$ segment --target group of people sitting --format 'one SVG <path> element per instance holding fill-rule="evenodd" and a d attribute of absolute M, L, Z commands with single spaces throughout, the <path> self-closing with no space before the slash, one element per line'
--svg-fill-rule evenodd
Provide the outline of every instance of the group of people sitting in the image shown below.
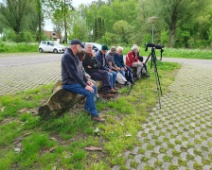
<path fill-rule="evenodd" d="M 80 41 L 76 39 L 71 41 L 70 46 L 63 55 L 62 60 L 62 79 L 63 89 L 86 96 L 86 102 L 84 108 L 87 113 L 91 116 L 92 120 L 104 123 L 105 119 L 101 118 L 98 113 L 96 109 L 95 102 L 95 97 L 99 97 L 97 87 L 94 85 L 96 81 L 102 81 L 102 90 L 103 94 L 102 97 L 107 99 L 115 97 L 114 94 L 118 93 L 118 89 L 116 85 L 116 81 L 121 78 L 122 82 L 126 85 L 130 84 L 134 84 L 135 78 L 139 79 L 141 76 L 148 77 L 145 63 L 143 61 L 143 57 L 139 56 L 138 47 L 137 45 L 133 45 L 132 50 L 127 54 L 126 59 L 126 66 L 124 62 L 124 57 L 122 53 L 123 49 L 121 46 L 117 47 L 113 46 L 109 49 L 106 45 L 102 45 L 101 50 L 96 53 L 93 52 L 93 48 L 92 44 L 87 43 L 85 46 L 85 50 L 82 50 Z M 132 68 L 136 68 L 136 72 L 134 76 Z"/>

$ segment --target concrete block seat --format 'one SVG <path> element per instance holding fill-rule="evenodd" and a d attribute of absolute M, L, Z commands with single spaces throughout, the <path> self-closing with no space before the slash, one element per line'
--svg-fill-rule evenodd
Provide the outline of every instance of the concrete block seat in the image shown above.
<path fill-rule="evenodd" d="M 64 90 L 62 87 L 62 83 L 63 82 L 59 81 L 53 86 L 52 90 L 52 94 L 46 103 L 38 109 L 38 114 L 41 116 L 48 116 L 54 111 L 57 113 L 62 113 L 84 98 L 84 96 Z M 102 82 L 100 81 L 96 81 L 96 86 L 97 84 L 98 89 L 102 88 Z"/>

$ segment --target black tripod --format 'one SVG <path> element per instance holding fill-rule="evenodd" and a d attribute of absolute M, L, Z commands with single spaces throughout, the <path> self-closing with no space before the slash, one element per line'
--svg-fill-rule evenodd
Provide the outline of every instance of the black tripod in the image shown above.
<path fill-rule="evenodd" d="M 147 58 L 145 62 L 145 64 L 147 63 L 150 57 L 151 57 L 151 68 L 153 64 L 154 68 L 154 70 L 156 81 L 156 86 L 158 94 L 158 100 L 160 108 L 161 108 L 161 105 L 160 96 L 162 96 L 162 92 L 161 85 L 158 73 L 156 62 L 157 58 L 156 60 L 155 47 L 151 47 L 151 52 Z M 162 58 L 162 54 L 163 50 L 161 47 L 161 56 L 160 61 Z"/>

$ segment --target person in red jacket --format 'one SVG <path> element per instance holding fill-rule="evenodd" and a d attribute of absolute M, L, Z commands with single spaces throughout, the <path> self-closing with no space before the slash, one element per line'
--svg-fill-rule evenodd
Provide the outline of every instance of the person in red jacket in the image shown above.
<path fill-rule="evenodd" d="M 133 44 L 132 50 L 127 54 L 126 59 L 126 65 L 130 67 L 136 67 L 136 74 L 138 79 L 140 79 L 141 75 L 145 77 L 149 77 L 149 75 L 147 75 L 146 70 L 144 67 L 143 63 L 139 60 L 138 46 L 135 44 L 134 46 Z"/>

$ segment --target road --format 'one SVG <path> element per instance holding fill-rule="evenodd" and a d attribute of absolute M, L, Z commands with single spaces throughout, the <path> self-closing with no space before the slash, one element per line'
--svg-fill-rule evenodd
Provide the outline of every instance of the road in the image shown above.
<path fill-rule="evenodd" d="M 61 72 L 60 63 L 62 54 L 45 53 L 18 53 L 16 54 L 0 54 L 0 95 L 3 95 L 11 93 L 15 93 L 22 90 L 31 89 L 41 85 L 53 83 L 61 79 Z M 178 62 L 182 64 L 191 64 L 212 65 L 212 60 L 202 60 L 182 59 L 168 58 L 164 58 L 163 61 Z"/>
<path fill-rule="evenodd" d="M 45 53 L 39 54 L 41 53 L 20 53 L 18 54 L 0 54 L 0 95 L 4 95 L 14 93 L 28 89 L 30 89 L 47 84 L 53 83 L 60 79 L 60 71 L 61 73 L 60 66 L 60 62 L 62 55 L 62 54 Z"/>

